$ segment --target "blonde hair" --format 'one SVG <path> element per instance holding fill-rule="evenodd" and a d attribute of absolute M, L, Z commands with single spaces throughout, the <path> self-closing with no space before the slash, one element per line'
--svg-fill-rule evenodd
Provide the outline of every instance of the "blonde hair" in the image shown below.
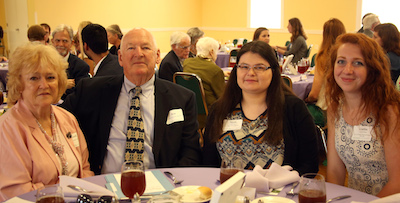
<path fill-rule="evenodd" d="M 8 102 L 13 106 L 21 97 L 21 93 L 24 89 L 24 85 L 22 81 L 22 72 L 32 72 L 38 69 L 40 66 L 45 65 L 55 71 L 58 77 L 58 94 L 53 103 L 57 103 L 65 91 L 67 86 L 67 76 L 66 71 L 68 64 L 61 56 L 53 46 L 47 46 L 40 43 L 27 43 L 23 45 L 18 47 L 17 47 L 10 57 L 9 64 L 8 80 L 7 84 L 8 90 Z"/>

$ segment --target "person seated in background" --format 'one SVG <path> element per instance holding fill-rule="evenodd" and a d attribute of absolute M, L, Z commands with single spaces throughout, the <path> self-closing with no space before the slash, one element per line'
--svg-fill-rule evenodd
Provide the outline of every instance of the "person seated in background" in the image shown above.
<path fill-rule="evenodd" d="M 189 35 L 185 33 L 181 32 L 173 32 L 170 38 L 170 42 L 172 50 L 165 56 L 160 65 L 159 72 L 159 78 L 167 80 L 173 82 L 173 76 L 175 72 L 181 72 L 183 71 L 183 67 L 182 65 L 184 60 L 188 58 L 191 45 L 191 43 Z"/>
<path fill-rule="evenodd" d="M 70 53 L 71 51 L 73 35 L 73 30 L 71 26 L 62 24 L 55 28 L 52 34 L 52 44 L 68 64 L 67 74 L 68 80 L 67 89 L 65 93 L 62 97 L 63 100 L 69 94 L 70 94 L 75 86 L 81 79 L 89 77 L 89 70 L 90 68 L 87 63 L 82 60 L 75 55 Z"/>
<path fill-rule="evenodd" d="M 5 163 L 0 169 L 0 201 L 34 190 L 47 185 L 57 184 L 61 175 L 83 178 L 93 175 L 88 160 L 89 154 L 84 136 L 75 117 L 67 111 L 52 104 L 57 103 L 66 89 L 67 82 L 66 69 L 68 65 L 59 55 L 56 50 L 52 47 L 37 43 L 28 43 L 17 48 L 11 56 L 9 65 L 8 92 L 8 101 L 11 108 L 0 117 L 0 162 Z"/>
<path fill-rule="evenodd" d="M 289 20 L 288 27 L 287 25 L 288 30 L 292 35 L 290 39 L 290 43 L 289 46 L 285 47 L 277 46 L 272 46 L 273 49 L 280 54 L 287 56 L 293 54 L 294 56 L 292 60 L 293 63 L 296 63 L 306 56 L 307 52 L 307 45 L 306 43 L 307 37 L 305 33 L 302 25 L 299 19 L 297 18 L 292 18 Z"/>
<path fill-rule="evenodd" d="M 224 74 L 222 70 L 219 66 L 215 64 L 219 47 L 219 43 L 215 39 L 208 37 L 204 37 L 199 39 L 196 46 L 197 48 L 197 58 L 189 58 L 184 61 L 183 72 L 193 73 L 200 77 L 202 82 L 205 94 L 205 98 L 208 109 L 222 94 L 225 86 Z M 205 128 L 206 116 L 199 118 L 199 129 Z"/>
<path fill-rule="evenodd" d="M 50 44 L 50 38 L 51 30 L 50 26 L 46 23 L 41 23 L 40 26 L 45 30 L 45 34 L 46 33 L 44 38 L 46 45 Z"/>
<path fill-rule="evenodd" d="M 311 91 L 305 99 L 305 101 L 310 112 L 313 117 L 316 124 L 322 127 L 326 126 L 326 112 L 327 106 L 325 102 L 325 92 L 324 83 L 327 69 L 329 65 L 330 55 L 330 49 L 335 43 L 337 37 L 342 34 L 345 34 L 346 32 L 344 25 L 340 20 L 336 18 L 332 18 L 324 23 L 323 30 L 323 40 L 320 48 L 318 53 L 316 57 L 316 63 L 314 75 L 314 79 L 312 85 Z"/>
<path fill-rule="evenodd" d="M 270 41 L 270 34 L 268 29 L 264 27 L 260 27 L 256 29 L 253 36 L 253 41 L 260 40 L 266 42 L 268 45 Z"/>
<path fill-rule="evenodd" d="M 373 36 L 374 28 L 381 23 L 377 15 L 370 13 L 368 14 L 367 14 L 363 17 L 362 22 L 363 26 L 363 30 L 359 32 L 364 34 L 372 38 Z"/>
<path fill-rule="evenodd" d="M 117 24 L 113 24 L 106 28 L 107 32 L 108 42 L 113 45 L 109 50 L 110 53 L 114 55 L 118 55 L 118 51 L 120 48 L 120 46 L 121 40 L 123 36 L 122 32 L 120 28 Z"/>
<path fill-rule="evenodd" d="M 5 62 L 9 60 L 5 57 L 3 56 L 2 56 L 0 56 L 0 62 Z"/>
<path fill-rule="evenodd" d="M 145 168 L 155 168 L 183 166 L 193 166 L 200 165 L 201 159 L 197 118 L 196 97 L 193 92 L 181 86 L 155 77 L 155 66 L 160 60 L 160 51 L 157 47 L 155 40 L 151 33 L 141 28 L 137 28 L 130 31 L 123 36 L 119 53 L 119 62 L 123 68 L 125 74 L 99 77 L 82 80 L 76 88 L 74 93 L 70 94 L 61 106 L 72 112 L 78 119 L 87 140 L 90 153 L 89 161 L 95 174 L 120 172 L 122 164 L 127 160 L 139 160 L 143 161 Z M 145 137 L 141 139 L 134 139 L 133 133 L 139 133 Z M 130 149 L 132 143 L 137 143 L 140 148 Z M 133 129 L 132 122 L 139 123 L 139 127 Z"/>
<path fill-rule="evenodd" d="M 222 97 L 215 102 L 207 120 L 204 139 L 203 160 L 204 165 L 219 167 L 222 159 L 235 161 L 239 160 L 245 164 L 245 169 L 252 169 L 257 165 L 267 169 L 274 162 L 280 165 L 289 165 L 300 174 L 318 172 L 318 151 L 316 129 L 313 119 L 302 100 L 295 96 L 288 86 L 283 83 L 278 62 L 273 49 L 266 43 L 262 41 L 254 41 L 244 45 L 238 53 L 236 65 L 233 69 Z"/>
<path fill-rule="evenodd" d="M 339 185 L 344 185 L 347 171 L 348 187 L 370 194 L 382 197 L 400 192 L 399 184 L 400 180 L 400 93 L 395 88 L 390 78 L 389 63 L 383 51 L 375 41 L 362 33 L 340 35 L 332 49 L 327 73 L 326 92 L 328 108 L 328 152 L 327 181 Z"/>
<path fill-rule="evenodd" d="M 94 61 L 90 59 L 89 58 L 84 52 L 83 49 L 82 34 L 81 36 L 82 30 L 82 29 L 93 22 L 90 21 L 81 21 L 79 25 L 76 33 L 78 36 L 79 48 L 80 54 L 77 55 L 78 57 L 84 61 L 89 65 L 90 69 L 89 74 L 90 72 L 90 76 L 93 76 L 93 72 L 95 65 Z"/>
<path fill-rule="evenodd" d="M 84 49 L 83 49 L 85 53 L 90 59 L 94 61 L 95 65 L 93 72 L 93 77 L 99 76 L 118 75 L 122 75 L 123 73 L 122 67 L 119 64 L 118 60 L 118 56 L 109 53 L 108 48 L 108 44 L 107 33 L 106 29 L 102 26 L 98 24 L 90 24 L 83 28 L 82 33 L 82 40 L 84 45 Z"/>
<path fill-rule="evenodd" d="M 196 57 L 197 53 L 196 44 L 198 40 L 204 36 L 204 32 L 197 27 L 191 27 L 187 32 L 187 33 L 190 37 L 191 45 L 190 47 L 189 58 L 192 58 Z"/>
<path fill-rule="evenodd" d="M 386 24 L 381 24 L 377 25 L 374 29 L 373 38 L 384 50 L 389 59 L 390 63 L 390 66 L 391 78 L 394 84 L 396 84 L 396 82 L 400 75 L 400 34 L 397 28 L 394 24 L 388 23 L 384 23 Z"/>
<path fill-rule="evenodd" d="M 27 36 L 30 42 L 38 42 L 44 44 L 45 44 L 45 37 L 46 33 L 44 29 L 39 25 L 33 25 L 29 27 L 27 32 Z"/>

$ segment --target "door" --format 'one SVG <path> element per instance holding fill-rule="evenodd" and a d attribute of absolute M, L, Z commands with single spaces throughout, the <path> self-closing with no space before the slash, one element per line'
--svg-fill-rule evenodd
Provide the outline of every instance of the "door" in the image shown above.
<path fill-rule="evenodd" d="M 27 31 L 29 26 L 28 21 L 28 17 L 27 0 L 4 0 L 6 19 L 7 27 L 8 45 L 11 54 L 15 49 L 15 48 L 24 43 L 28 41 L 27 35 Z"/>

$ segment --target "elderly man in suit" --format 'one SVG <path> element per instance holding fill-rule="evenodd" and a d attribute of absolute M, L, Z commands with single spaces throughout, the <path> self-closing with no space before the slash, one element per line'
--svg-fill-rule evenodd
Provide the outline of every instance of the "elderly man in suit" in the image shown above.
<path fill-rule="evenodd" d="M 82 29 L 82 36 L 83 48 L 86 55 L 96 64 L 93 71 L 93 77 L 98 76 L 118 75 L 122 75 L 123 73 L 122 67 L 119 65 L 117 56 L 109 53 L 108 48 L 108 42 L 107 33 L 106 29 L 102 26 L 98 24 L 90 24 Z"/>
<path fill-rule="evenodd" d="M 91 168 L 96 174 L 120 172 L 123 162 L 129 158 L 127 150 L 131 144 L 127 141 L 130 137 L 129 122 L 132 116 L 130 102 L 138 95 L 130 95 L 133 89 L 140 86 L 139 97 L 140 116 L 143 122 L 144 132 L 143 143 L 139 144 L 143 147 L 142 159 L 146 168 L 186 166 L 199 165 L 201 159 L 195 98 L 195 94 L 187 89 L 167 81 L 155 77 L 154 67 L 160 60 L 160 52 L 151 33 L 144 29 L 138 28 L 130 31 L 123 36 L 119 53 L 119 61 L 124 71 L 123 75 L 93 78 L 89 80 L 83 80 L 77 87 L 74 93 L 70 95 L 62 105 L 76 116 L 87 139 Z"/>
<path fill-rule="evenodd" d="M 65 93 L 62 97 L 63 100 L 67 95 L 72 92 L 76 84 L 83 78 L 89 78 L 89 72 L 90 68 L 88 64 L 75 55 L 70 53 L 72 45 L 73 34 L 73 30 L 71 26 L 62 24 L 55 28 L 55 29 L 52 33 L 52 44 L 60 54 L 69 64 L 67 71 L 68 81 L 67 89 Z"/>
<path fill-rule="evenodd" d="M 175 72 L 181 72 L 183 71 L 183 67 L 182 65 L 184 60 L 188 58 L 190 50 L 191 44 L 190 38 L 188 34 L 181 32 L 175 32 L 171 35 L 170 40 L 170 42 L 172 50 L 165 56 L 160 65 L 159 73 L 159 77 L 166 80 L 173 81 L 173 76 Z"/>

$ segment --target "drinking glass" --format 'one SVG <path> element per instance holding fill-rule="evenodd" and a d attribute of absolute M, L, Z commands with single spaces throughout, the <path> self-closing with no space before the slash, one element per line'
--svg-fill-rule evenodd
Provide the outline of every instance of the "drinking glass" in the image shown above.
<path fill-rule="evenodd" d="M 310 63 L 309 59 L 306 59 L 302 58 L 298 63 L 298 72 L 301 74 L 300 79 L 301 81 L 303 77 L 305 77 L 304 73 L 307 71 L 310 65 Z"/>
<path fill-rule="evenodd" d="M 325 203 L 326 201 L 326 196 L 325 181 L 324 177 L 320 174 L 312 173 L 307 173 L 302 175 L 300 180 L 299 199 L 299 203 Z"/>
<path fill-rule="evenodd" d="M 144 167 L 143 163 L 140 161 L 126 161 L 123 165 L 121 171 L 121 187 L 122 191 L 126 197 L 128 197 L 133 202 L 140 202 L 140 196 L 144 193 L 146 186 Z"/>
<path fill-rule="evenodd" d="M 238 172 L 240 171 L 243 172 L 244 170 L 244 165 L 242 161 L 238 160 L 233 161 L 231 160 L 224 160 L 224 158 L 221 162 L 220 175 L 220 182 L 221 184 L 233 176 Z"/>
<path fill-rule="evenodd" d="M 36 199 L 36 203 L 65 203 L 63 192 L 61 187 L 57 185 L 52 185 L 48 186 L 42 187 L 37 190 Z"/>

